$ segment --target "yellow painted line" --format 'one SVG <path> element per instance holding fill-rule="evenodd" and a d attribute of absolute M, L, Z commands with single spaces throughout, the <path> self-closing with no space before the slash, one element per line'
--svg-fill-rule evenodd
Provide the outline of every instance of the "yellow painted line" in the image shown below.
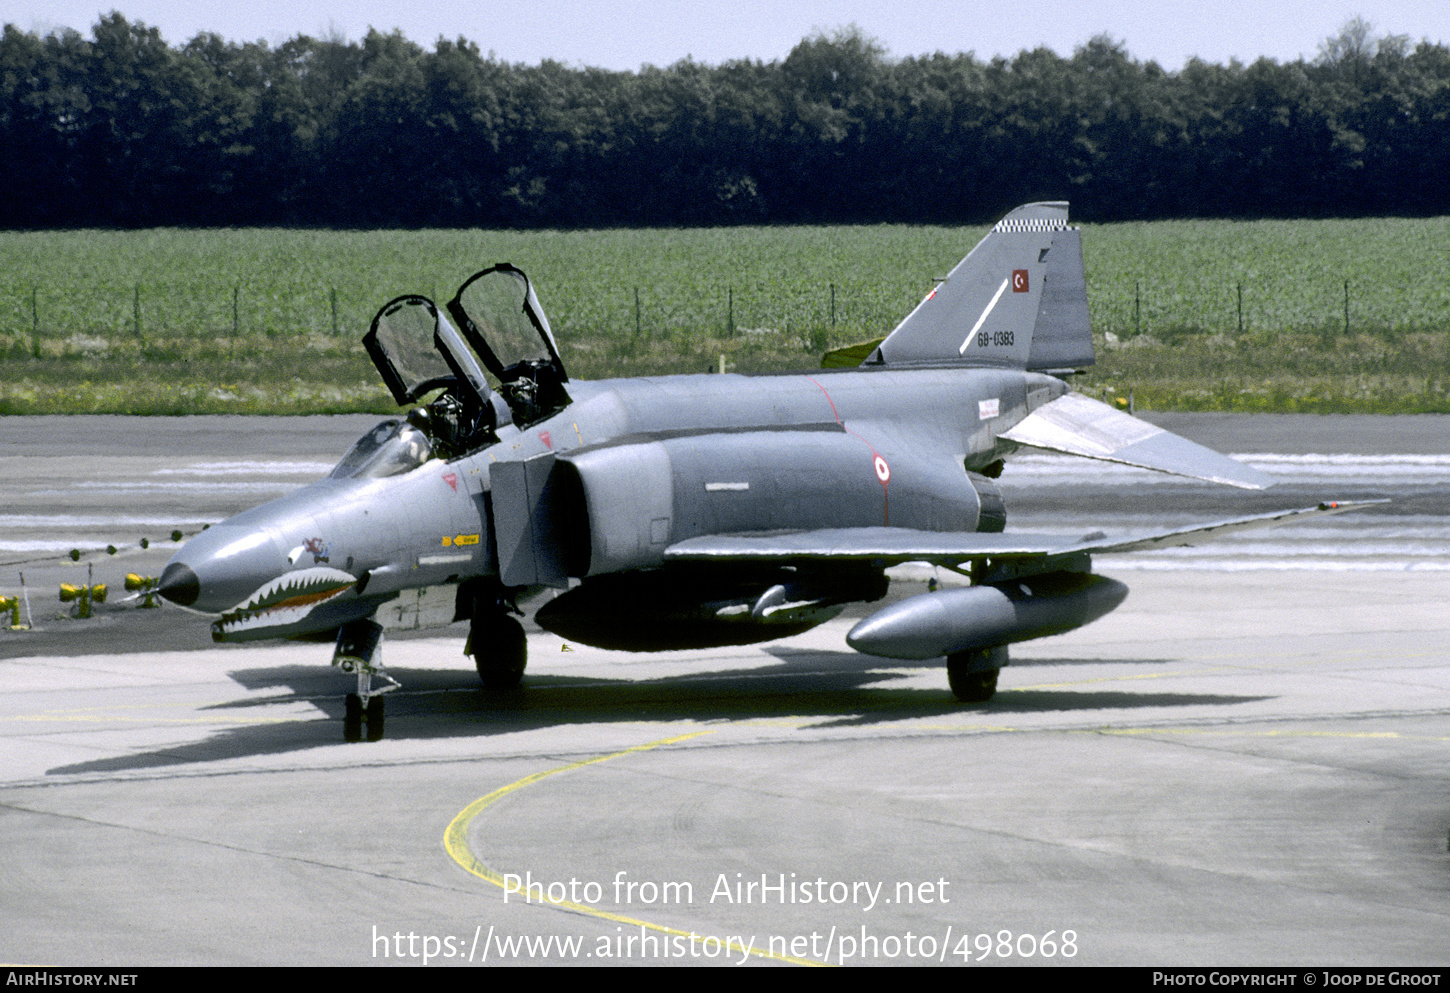
<path fill-rule="evenodd" d="M 469 847 L 467 838 L 472 822 L 499 800 L 525 787 L 554 775 L 713 733 L 717 729 L 710 729 L 659 740 L 532 774 L 485 795 L 464 808 L 449 824 L 444 835 L 444 845 L 450 856 L 466 871 L 503 889 L 505 885 L 504 877 L 476 857 Z M 690 937 L 694 932 L 684 931 L 565 900 L 552 900 L 545 895 L 543 902 L 559 908 L 613 922 L 634 926 L 672 936 Z M 768 950 L 722 942 L 727 950 L 800 965 L 823 966 L 824 962 L 772 954 Z"/>

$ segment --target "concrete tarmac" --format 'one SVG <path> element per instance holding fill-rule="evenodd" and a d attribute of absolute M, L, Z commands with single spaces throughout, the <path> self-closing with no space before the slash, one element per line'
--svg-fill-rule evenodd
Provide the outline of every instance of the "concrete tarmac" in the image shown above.
<path fill-rule="evenodd" d="M 708 964 L 733 963 L 1444 966 L 1450 958 L 1450 611 L 1450 576 L 1421 550 L 1400 570 L 1174 568 L 1116 573 L 1133 591 L 1119 611 L 1077 632 L 1014 647 L 995 699 L 981 706 L 954 703 L 941 668 L 858 656 L 843 644 L 850 617 L 773 645 L 648 655 L 600 652 L 533 629 L 525 688 L 498 696 L 483 691 L 462 653 L 462 627 L 386 643 L 388 667 L 405 688 L 389 695 L 385 741 L 341 743 L 342 678 L 322 645 L 206 646 L 204 623 L 175 611 L 110 610 L 92 626 L 0 638 L 0 832 L 8 857 L 0 881 L 0 961 L 31 965 Z"/>

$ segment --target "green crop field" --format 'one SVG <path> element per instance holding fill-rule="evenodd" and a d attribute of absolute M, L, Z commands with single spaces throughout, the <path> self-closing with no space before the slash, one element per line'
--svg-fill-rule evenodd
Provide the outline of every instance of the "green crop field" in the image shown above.
<path fill-rule="evenodd" d="M 382 412 L 392 406 L 357 342 L 378 308 L 394 295 L 420 292 L 442 303 L 471 272 L 498 261 L 511 261 L 530 272 L 572 375 L 580 378 L 704 371 L 724 361 L 740 372 L 813 367 L 824 349 L 884 335 L 978 241 L 985 228 L 875 226 L 513 232 L 453 231 L 200 230 L 0 232 L 0 413 Z M 1099 364 L 1076 385 L 1093 395 L 1133 391 L 1139 405 L 1162 409 L 1450 412 L 1450 218 L 1259 222 L 1204 221 L 1085 226 L 1084 245 Z"/>

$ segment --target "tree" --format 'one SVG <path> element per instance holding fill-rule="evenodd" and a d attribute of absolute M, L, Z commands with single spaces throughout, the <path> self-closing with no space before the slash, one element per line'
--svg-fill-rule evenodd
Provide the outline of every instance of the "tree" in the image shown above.
<path fill-rule="evenodd" d="M 1344 23 L 1337 34 L 1328 37 L 1318 45 L 1319 54 L 1317 62 L 1328 65 L 1338 65 L 1348 63 L 1366 63 L 1372 60 L 1381 52 L 1392 52 L 1403 56 L 1409 48 L 1409 39 L 1407 35 L 1391 35 L 1375 36 L 1373 24 L 1357 15 Z"/>
<path fill-rule="evenodd" d="M 77 143 L 89 105 L 84 74 L 87 45 L 77 32 L 66 30 L 42 39 L 6 24 L 0 37 L 0 147 L 6 150 L 0 157 L 0 226 L 39 226 L 71 223 L 85 214 L 77 209 L 78 182 L 75 173 Z"/>
<path fill-rule="evenodd" d="M 504 64 L 463 38 L 424 50 L 398 33 L 371 32 L 361 41 L 300 36 L 273 48 L 201 34 L 179 48 L 168 47 L 157 31 L 112 13 L 95 24 L 91 41 L 70 30 L 39 37 L 5 25 L 0 48 L 0 225 L 296 223 L 513 226 L 846 221 L 984 221 L 1025 200 L 1071 197 L 1079 218 L 1102 220 L 1180 216 L 1247 216 L 1450 210 L 1450 48 L 1377 33 L 1360 17 L 1347 22 L 1311 62 L 1212 65 L 1193 59 L 1179 73 L 1133 59 L 1123 43 L 1103 34 L 1064 58 L 1045 48 L 981 62 L 970 53 L 889 60 L 882 45 L 853 27 L 807 36 L 783 60 L 646 66 L 637 73 L 565 66 Z"/>
<path fill-rule="evenodd" d="M 842 208 L 861 207 L 872 167 L 867 147 L 875 140 L 883 120 L 880 94 L 886 77 L 884 47 L 853 26 L 829 34 L 819 33 L 795 45 L 780 67 L 780 83 L 785 91 L 789 116 L 784 140 L 794 168 L 783 176 L 785 202 L 780 204 L 790 219 L 805 220 L 841 213 Z"/>

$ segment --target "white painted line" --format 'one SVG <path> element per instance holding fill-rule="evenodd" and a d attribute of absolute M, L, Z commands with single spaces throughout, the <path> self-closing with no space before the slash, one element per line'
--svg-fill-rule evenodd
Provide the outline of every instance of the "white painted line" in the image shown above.
<path fill-rule="evenodd" d="M 1010 276 L 1004 279 L 993 297 L 959 348 L 959 355 L 964 354 L 969 344 L 995 307 L 1010 283 Z"/>

